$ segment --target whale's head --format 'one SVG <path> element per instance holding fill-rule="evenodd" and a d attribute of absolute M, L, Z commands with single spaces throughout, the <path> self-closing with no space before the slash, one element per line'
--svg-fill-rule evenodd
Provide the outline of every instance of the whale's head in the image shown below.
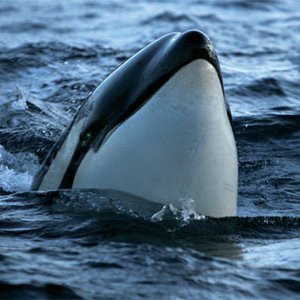
<path fill-rule="evenodd" d="M 193 204 L 193 208 L 200 214 L 219 217 L 236 215 L 237 202 L 237 153 L 231 125 L 231 116 L 229 106 L 225 99 L 222 77 L 217 55 L 210 39 L 200 31 L 193 30 L 182 33 L 171 33 L 155 41 L 137 53 L 104 80 L 82 106 L 71 124 L 54 146 L 34 180 L 33 189 L 79 188 L 108 189 L 128 193 L 151 201 L 185 207 L 186 200 Z"/>

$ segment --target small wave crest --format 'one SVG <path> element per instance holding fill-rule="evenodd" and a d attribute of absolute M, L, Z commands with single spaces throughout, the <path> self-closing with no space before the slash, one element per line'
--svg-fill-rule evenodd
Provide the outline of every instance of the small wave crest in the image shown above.
<path fill-rule="evenodd" d="M 178 208 L 171 204 L 167 204 L 162 207 L 162 209 L 155 213 L 151 216 L 151 220 L 155 222 L 161 222 L 165 219 L 173 218 L 179 221 L 187 224 L 188 223 L 193 220 L 201 220 L 205 219 L 205 216 L 200 214 L 196 212 L 193 205 L 194 201 L 193 199 L 181 199 L 179 203 L 183 203 L 182 208 Z"/>
<path fill-rule="evenodd" d="M 257 79 L 252 82 L 251 83 L 240 86 L 238 88 L 235 92 L 238 96 L 249 96 L 249 95 L 253 96 L 255 95 L 261 97 L 266 97 L 277 96 L 282 97 L 286 95 L 284 88 L 280 82 L 276 79 L 272 77 L 267 78 Z"/>
<path fill-rule="evenodd" d="M 193 25 L 197 24 L 197 21 L 190 15 L 182 13 L 178 14 L 171 11 L 165 11 L 156 15 L 152 16 L 143 22 L 141 23 L 144 25 L 146 25 L 154 23 L 160 23 L 164 22 L 168 23 L 172 22 L 172 23 L 176 22 L 177 23 L 184 22 L 182 23 L 193 24 Z"/>

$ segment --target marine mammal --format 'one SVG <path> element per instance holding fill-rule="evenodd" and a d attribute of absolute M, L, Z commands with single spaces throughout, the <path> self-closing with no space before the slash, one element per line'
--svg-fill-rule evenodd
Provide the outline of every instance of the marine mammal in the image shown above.
<path fill-rule="evenodd" d="M 201 214 L 218 217 L 235 215 L 237 207 L 237 152 L 231 125 L 231 115 L 229 106 L 224 95 L 223 81 L 217 55 L 209 38 L 200 31 L 192 30 L 182 33 L 173 33 L 165 35 L 138 52 L 103 81 L 81 107 L 72 122 L 53 147 L 33 181 L 32 190 L 39 190 L 65 188 L 92 188 L 116 190 L 138 196 L 154 202 L 165 203 L 172 203 L 177 206 L 192 198 L 194 209 Z"/>

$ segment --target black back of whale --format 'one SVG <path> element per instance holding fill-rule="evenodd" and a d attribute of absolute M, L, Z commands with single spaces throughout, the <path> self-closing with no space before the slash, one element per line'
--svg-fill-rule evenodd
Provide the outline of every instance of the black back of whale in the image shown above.
<path fill-rule="evenodd" d="M 33 191 L 39 188 L 48 169 L 57 154 L 73 125 L 84 117 L 88 117 L 81 131 L 79 141 L 75 150 L 73 156 L 60 184 L 59 188 L 71 188 L 77 169 L 86 153 L 91 148 L 97 149 L 101 144 L 108 132 L 116 126 L 123 122 L 142 106 L 146 103 L 149 98 L 169 79 L 182 67 L 197 59 L 204 59 L 211 63 L 215 68 L 218 74 L 222 86 L 223 88 L 223 82 L 217 55 L 209 38 L 201 32 L 196 30 L 193 30 L 182 33 L 174 33 L 168 34 L 160 38 L 149 45 L 132 57 L 103 81 L 81 107 L 71 124 L 65 131 L 53 147 L 33 181 L 32 187 Z M 225 99 L 227 109 L 228 117 L 231 123 L 231 114 L 228 104 Z"/>

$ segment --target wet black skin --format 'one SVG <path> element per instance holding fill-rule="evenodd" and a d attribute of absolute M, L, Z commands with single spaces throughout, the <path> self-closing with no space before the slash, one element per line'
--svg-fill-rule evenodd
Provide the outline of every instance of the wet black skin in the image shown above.
<path fill-rule="evenodd" d="M 215 68 L 217 72 L 223 88 L 222 77 L 217 55 L 209 38 L 201 32 L 196 30 L 192 30 L 181 33 L 173 33 L 165 35 L 144 48 L 122 65 L 98 86 L 91 96 L 84 102 L 70 125 L 60 137 L 46 158 L 41 168 L 35 177 L 32 186 L 32 190 L 38 190 L 47 171 L 67 136 L 72 126 L 81 119 L 88 116 L 88 118 L 83 127 L 80 134 L 80 138 L 70 163 L 58 188 L 72 188 L 73 181 L 77 170 L 83 158 L 90 148 L 98 149 L 109 131 L 127 119 L 143 106 L 159 88 L 165 84 L 179 69 L 197 59 L 204 59 L 211 63 Z M 232 122 L 229 106 L 225 99 L 229 121 Z"/>

